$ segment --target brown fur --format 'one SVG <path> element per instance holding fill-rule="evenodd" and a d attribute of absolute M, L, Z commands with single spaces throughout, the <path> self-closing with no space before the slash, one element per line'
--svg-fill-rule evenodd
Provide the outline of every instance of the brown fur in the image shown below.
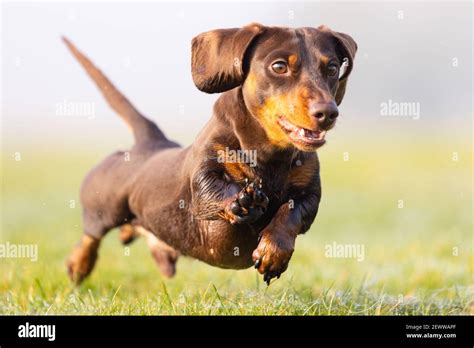
<path fill-rule="evenodd" d="M 121 226 L 121 238 L 124 243 L 132 241 L 138 234 L 144 236 L 159 267 L 166 276 L 174 276 L 178 254 L 190 256 L 218 267 L 240 269 L 254 265 L 268 283 L 287 269 L 294 248 L 296 236 L 307 231 L 316 216 L 321 195 L 318 157 L 315 151 L 318 146 L 307 141 L 295 142 L 277 121 L 283 117 L 297 127 L 316 134 L 334 127 L 336 105 L 342 101 L 357 45 L 348 35 L 334 32 L 325 27 L 292 29 L 252 24 L 242 28 L 214 30 L 197 36 L 192 43 L 192 75 L 197 88 L 209 93 L 224 92 L 215 103 L 213 116 L 191 147 L 183 148 L 166 138 L 156 125 L 138 112 L 132 105 L 92 63 L 67 40 L 67 45 L 95 82 L 110 104 L 134 131 L 136 143 L 129 151 L 129 160 L 124 160 L 124 152 L 116 152 L 92 169 L 85 179 L 81 189 L 81 202 L 83 207 L 84 235 L 79 246 L 72 253 L 67 262 L 71 279 L 79 284 L 91 271 L 95 262 L 101 238 L 112 228 Z M 222 163 L 217 160 L 218 150 L 257 150 L 257 166 L 226 160 Z M 351 62 L 348 72 L 338 79 L 328 73 L 328 64 L 340 65 L 345 57 Z M 289 68 L 284 75 L 273 72 L 272 65 L 275 60 L 285 61 Z"/>

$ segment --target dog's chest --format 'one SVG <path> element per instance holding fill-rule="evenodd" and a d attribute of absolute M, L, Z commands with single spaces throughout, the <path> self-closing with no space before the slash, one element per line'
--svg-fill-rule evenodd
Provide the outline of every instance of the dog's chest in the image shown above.
<path fill-rule="evenodd" d="M 280 205 L 291 198 L 291 192 L 295 190 L 294 183 L 301 188 L 312 185 L 310 177 L 320 169 L 314 166 L 314 160 L 310 160 L 301 158 L 294 158 L 287 161 L 273 161 L 257 165 L 253 168 L 251 168 L 253 176 L 251 180 L 261 180 L 263 190 L 271 200 L 269 201 Z"/>
<path fill-rule="evenodd" d="M 261 183 L 262 191 L 269 197 L 270 205 L 277 207 L 291 199 L 297 194 L 302 192 L 311 187 L 319 182 L 314 178 L 319 178 L 319 161 L 316 153 L 290 152 L 273 156 L 269 159 L 263 160 L 257 157 L 257 161 L 236 161 L 228 157 L 223 163 L 223 167 L 226 174 L 225 176 L 228 181 L 245 185 L 246 180 L 250 182 L 256 182 Z"/>

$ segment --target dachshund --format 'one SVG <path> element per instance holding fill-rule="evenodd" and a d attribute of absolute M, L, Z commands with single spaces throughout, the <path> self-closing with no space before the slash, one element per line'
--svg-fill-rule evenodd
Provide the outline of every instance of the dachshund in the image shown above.
<path fill-rule="evenodd" d="M 163 275 L 171 277 L 176 273 L 176 261 L 180 255 L 193 257 L 213 266 L 230 269 L 244 269 L 254 265 L 267 284 L 286 270 L 294 250 L 296 237 L 309 229 L 316 216 L 321 196 L 319 161 L 316 150 L 325 144 L 325 135 L 336 123 L 338 112 L 353 65 L 357 45 L 349 35 L 333 31 L 326 26 L 297 28 L 269 27 L 254 23 L 241 28 L 219 29 L 202 33 L 192 39 L 191 66 L 192 78 L 198 89 L 207 93 L 222 93 L 214 104 L 212 117 L 191 146 L 183 147 L 167 138 L 154 122 L 142 115 L 93 63 L 67 39 L 63 40 L 97 86 L 109 104 L 121 117 L 133 132 L 135 142 L 131 150 L 114 152 L 92 169 L 84 179 L 80 194 L 83 211 L 83 236 L 66 262 L 70 279 L 77 285 L 90 274 L 97 260 L 100 241 L 109 230 L 119 227 L 122 241 L 129 244 L 138 235 L 144 236 Z"/>

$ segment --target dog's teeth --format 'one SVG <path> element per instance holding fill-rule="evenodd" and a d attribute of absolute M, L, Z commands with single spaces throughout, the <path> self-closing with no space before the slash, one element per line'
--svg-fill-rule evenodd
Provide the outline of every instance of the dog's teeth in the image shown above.
<path fill-rule="evenodd" d="M 304 137 L 305 135 L 305 131 L 302 127 L 299 131 L 299 135 L 300 137 Z"/>

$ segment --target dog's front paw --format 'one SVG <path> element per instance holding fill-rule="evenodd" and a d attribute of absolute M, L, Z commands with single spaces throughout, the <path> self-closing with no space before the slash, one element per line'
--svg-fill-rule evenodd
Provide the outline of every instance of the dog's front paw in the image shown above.
<path fill-rule="evenodd" d="M 229 220 L 233 224 L 237 224 L 250 223 L 255 221 L 262 216 L 265 212 L 269 202 L 267 195 L 262 191 L 262 181 L 257 182 L 247 183 L 245 186 L 227 206 L 226 209 L 226 214 Z"/>
<path fill-rule="evenodd" d="M 272 278 L 276 277 L 279 278 L 281 274 L 286 270 L 294 250 L 295 242 L 296 237 L 290 234 L 285 231 L 281 232 L 274 230 L 264 230 L 259 243 L 252 255 L 255 267 L 259 273 L 264 275 L 264 281 L 269 285 Z"/>

